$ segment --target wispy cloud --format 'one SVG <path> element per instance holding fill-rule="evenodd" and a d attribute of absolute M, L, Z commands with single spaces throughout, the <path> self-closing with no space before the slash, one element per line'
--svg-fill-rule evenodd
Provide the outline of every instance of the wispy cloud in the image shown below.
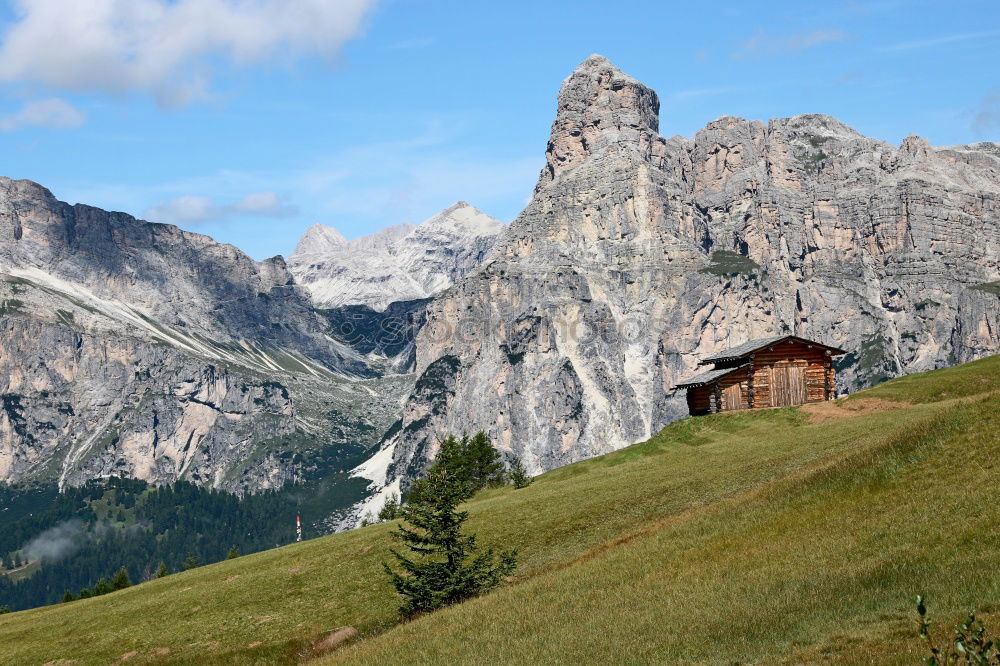
<path fill-rule="evenodd" d="M 902 42 L 882 47 L 880 50 L 885 52 L 911 50 L 921 49 L 962 42 L 986 39 L 993 37 L 1000 37 L 1000 30 L 992 30 L 990 31 L 970 32 L 934 37 L 921 40 Z"/>
<path fill-rule="evenodd" d="M 539 155 L 499 155 L 470 148 L 464 138 L 470 127 L 460 114 L 429 120 L 423 132 L 382 141 L 356 144 L 304 162 L 292 170 L 217 170 L 170 181 L 135 186 L 80 182 L 53 187 L 57 197 L 110 209 L 136 213 L 153 221 L 169 222 L 215 235 L 218 239 L 235 244 L 258 258 L 291 252 L 296 236 L 314 221 L 334 226 L 351 238 L 405 221 L 420 222 L 461 199 L 507 222 L 520 211 L 522 199 L 531 193 L 544 162 Z M 268 224 L 263 213 L 253 217 L 237 214 L 235 202 L 247 201 L 246 192 L 279 192 L 286 207 L 293 201 L 299 212 L 279 225 Z"/>
<path fill-rule="evenodd" d="M 49 98 L 25 102 L 18 111 L 12 113 L 0 115 L 0 131 L 8 132 L 30 127 L 63 128 L 70 128 L 77 127 L 83 124 L 86 118 L 85 114 L 61 98 Z"/>
<path fill-rule="evenodd" d="M 269 191 L 250 193 L 234 203 L 226 204 L 218 204 L 208 197 L 193 195 L 184 195 L 156 205 L 146 210 L 143 217 L 152 221 L 176 224 L 193 225 L 219 222 L 237 216 L 246 216 L 270 218 L 280 218 L 294 216 L 298 211 L 296 207 L 283 202 L 276 193 Z"/>
<path fill-rule="evenodd" d="M 291 3 L 284 0 L 106 0 L 82 2 L 59 0 L 14 0 L 14 18 L 0 39 L 0 82 L 45 85 L 56 89 L 116 94 L 139 92 L 152 94 L 161 105 L 179 105 L 209 94 L 216 66 L 244 66 L 277 59 L 292 60 L 307 56 L 334 57 L 348 39 L 355 36 L 374 0 L 297 0 Z"/>
<path fill-rule="evenodd" d="M 784 55 L 801 51 L 824 44 L 845 41 L 850 36 L 840 30 L 830 29 L 818 29 L 813 31 L 781 36 L 777 36 L 769 34 L 763 30 L 759 30 L 754 37 L 744 43 L 734 57 L 739 58 L 754 58 Z"/>

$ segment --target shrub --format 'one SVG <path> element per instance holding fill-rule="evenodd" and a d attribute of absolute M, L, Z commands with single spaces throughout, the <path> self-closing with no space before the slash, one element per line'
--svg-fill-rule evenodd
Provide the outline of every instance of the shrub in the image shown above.
<path fill-rule="evenodd" d="M 918 595 L 916 599 L 919 619 L 919 636 L 926 641 L 931 654 L 922 661 L 928 666 L 949 666 L 961 664 L 969 664 L 979 666 L 986 666 L 993 664 L 1000 666 L 1000 648 L 988 636 L 984 625 L 972 614 L 954 630 L 954 638 L 940 647 L 932 637 L 923 597 Z"/>

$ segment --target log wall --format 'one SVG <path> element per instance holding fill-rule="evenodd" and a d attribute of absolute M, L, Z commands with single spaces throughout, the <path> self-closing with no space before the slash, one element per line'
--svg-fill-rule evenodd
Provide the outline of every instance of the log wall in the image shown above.
<path fill-rule="evenodd" d="M 795 404 L 798 400 L 789 400 L 800 392 L 783 385 L 781 381 L 775 382 L 776 368 L 800 368 L 805 387 L 801 392 L 805 397 L 805 402 L 820 402 L 832 398 L 835 385 L 831 358 L 821 349 L 790 341 L 759 350 L 752 356 L 754 408 L 763 408 L 788 404 Z M 776 391 L 782 391 L 782 395 L 777 395 Z"/>
<path fill-rule="evenodd" d="M 831 358 L 824 349 L 793 341 L 786 341 L 759 350 L 750 357 L 750 366 L 744 371 L 738 371 L 723 377 L 711 384 L 688 389 L 687 400 L 690 414 L 696 415 L 741 409 L 755 409 L 825 401 L 835 398 L 835 372 Z M 739 359 L 738 363 L 745 363 L 747 359 Z"/>

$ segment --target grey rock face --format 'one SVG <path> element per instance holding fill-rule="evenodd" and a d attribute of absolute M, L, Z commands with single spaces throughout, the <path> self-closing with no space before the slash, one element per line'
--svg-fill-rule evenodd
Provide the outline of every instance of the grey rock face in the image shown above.
<path fill-rule="evenodd" d="M 687 411 L 672 386 L 694 373 L 698 358 L 754 338 L 790 332 L 848 349 L 837 374 L 840 390 L 854 390 L 896 375 L 962 362 L 1000 351 L 1000 298 L 975 286 L 1000 278 L 1000 151 L 994 143 L 936 149 L 917 137 L 908 137 L 899 148 L 871 139 L 825 115 L 803 115 L 764 123 L 726 116 L 710 123 L 692 139 L 659 136 L 656 94 L 596 55 L 583 63 L 564 83 L 535 196 L 494 247 L 486 264 L 430 302 L 416 343 L 417 389 L 407 401 L 400 429 L 384 449 L 393 456 L 386 479 L 402 478 L 427 463 L 443 433 L 485 429 L 499 446 L 521 456 L 530 471 L 538 472 L 644 440 Z"/>
<path fill-rule="evenodd" d="M 440 292 L 471 271 L 482 262 L 504 228 L 504 224 L 463 202 L 459 202 L 418 226 L 409 224 L 397 225 L 352 241 L 347 241 L 334 229 L 321 225 L 312 226 L 301 239 L 289 261 L 289 267 L 299 283 L 309 290 L 314 304 L 321 309 L 363 304 L 381 312 L 391 303 L 424 299 Z"/>
<path fill-rule="evenodd" d="M 0 483 L 49 478 L 72 484 L 115 473 L 158 483 L 183 478 L 240 493 L 274 487 L 316 472 L 316 452 L 334 460 L 338 447 L 356 457 L 397 417 L 400 398 L 412 381 L 406 378 L 379 379 L 360 353 L 329 336 L 329 323 L 315 312 L 279 257 L 258 264 L 238 250 L 200 235 L 85 206 L 67 206 L 35 183 L 0 179 L 0 473 Z"/>

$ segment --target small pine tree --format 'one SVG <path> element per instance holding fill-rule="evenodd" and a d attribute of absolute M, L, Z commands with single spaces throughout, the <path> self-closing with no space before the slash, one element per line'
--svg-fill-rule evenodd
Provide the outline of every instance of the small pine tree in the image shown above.
<path fill-rule="evenodd" d="M 8 606 L 4 605 L 0 605 L 0 615 L 10 613 L 11 611 L 12 610 Z"/>
<path fill-rule="evenodd" d="M 62 602 L 65 603 L 71 602 L 75 600 L 73 593 L 67 589 L 64 594 L 63 599 L 62 597 Z"/>
<path fill-rule="evenodd" d="M 22 566 L 22 562 L 20 552 L 14 554 L 13 564 L 13 568 L 19 568 Z"/>
<path fill-rule="evenodd" d="M 492 445 L 488 437 L 482 430 L 471 437 L 464 435 L 459 439 L 450 435 L 440 442 L 439 451 L 427 473 L 444 472 L 464 489 L 464 499 L 470 498 L 479 490 L 486 487 L 502 485 L 505 481 L 505 470 L 500 454 Z"/>
<path fill-rule="evenodd" d="M 156 578 L 162 578 L 168 576 L 169 572 L 164 562 L 160 562 L 156 572 Z"/>
<path fill-rule="evenodd" d="M 362 518 L 360 522 L 359 526 L 363 528 L 371 525 L 376 522 L 373 517 L 371 512 L 366 512 Z"/>
<path fill-rule="evenodd" d="M 532 478 L 527 472 L 520 458 L 515 455 L 508 475 L 510 481 L 516 489 L 521 489 L 529 486 L 532 482 Z"/>
<path fill-rule="evenodd" d="M 193 555 L 189 555 L 182 564 L 182 568 L 186 571 L 197 567 L 199 563 L 197 558 Z"/>
<path fill-rule="evenodd" d="M 379 521 L 386 521 L 395 519 L 399 517 L 400 509 L 400 499 L 398 494 L 393 493 L 389 495 L 378 515 Z"/>
<path fill-rule="evenodd" d="M 112 591 L 112 588 L 105 578 L 101 577 L 98 581 L 98 583 L 94 586 L 93 591 L 93 596 L 98 596 L 106 594 Z"/>
<path fill-rule="evenodd" d="M 113 591 L 124 589 L 132 585 L 127 569 L 125 567 L 121 567 L 112 578 L 110 584 Z"/>
<path fill-rule="evenodd" d="M 506 484 L 506 472 L 501 455 L 493 446 L 488 436 L 482 431 L 480 431 L 468 440 L 466 457 L 471 481 L 476 490 L 483 488 L 500 486 Z"/>
<path fill-rule="evenodd" d="M 2 558 L 2 565 L 4 569 L 8 570 L 12 570 L 14 568 L 13 559 L 9 553 Z"/>
<path fill-rule="evenodd" d="M 226 559 L 235 559 L 239 557 L 239 553 L 235 545 L 229 549 Z"/>
<path fill-rule="evenodd" d="M 457 507 L 466 497 L 467 487 L 463 480 L 453 478 L 444 471 L 439 470 L 414 484 L 408 503 L 400 511 L 405 522 L 394 531 L 393 536 L 404 543 L 415 557 L 409 557 L 391 550 L 402 571 L 396 572 L 385 562 L 383 566 L 396 590 L 405 599 L 400 612 L 405 616 L 431 611 L 482 594 L 499 585 L 516 567 L 516 551 L 506 551 L 496 556 L 492 549 L 476 555 L 476 536 L 463 534 L 461 527 L 468 517 L 468 512 L 457 511 Z"/>
<path fill-rule="evenodd" d="M 92 592 L 87 588 L 82 588 L 78 596 L 79 599 L 86 599 L 91 597 L 92 596 Z"/>

